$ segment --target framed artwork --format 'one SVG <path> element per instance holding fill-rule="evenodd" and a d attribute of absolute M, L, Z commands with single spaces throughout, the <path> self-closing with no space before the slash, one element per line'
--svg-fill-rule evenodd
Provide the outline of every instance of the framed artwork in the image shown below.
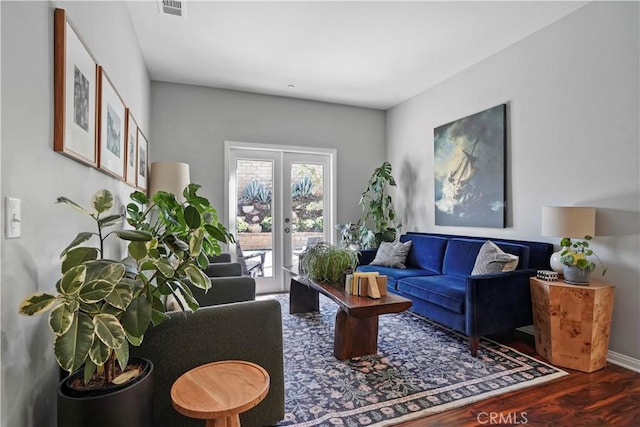
<path fill-rule="evenodd" d="M 125 168 L 125 180 L 130 186 L 136 187 L 136 173 L 137 153 L 138 149 L 137 145 L 138 129 L 137 123 L 133 117 L 128 107 L 127 109 L 126 141 Z"/>
<path fill-rule="evenodd" d="M 148 186 L 148 176 L 149 172 L 148 161 L 148 141 L 144 135 L 138 127 L 138 135 L 137 139 L 138 143 L 137 160 L 137 175 L 136 184 L 139 189 L 144 192 L 147 192 Z"/>
<path fill-rule="evenodd" d="M 125 173 L 125 135 L 126 107 L 107 75 L 103 68 L 99 66 L 98 70 L 99 78 L 99 136 L 98 141 L 99 167 L 102 171 L 120 179 L 124 179 Z"/>
<path fill-rule="evenodd" d="M 435 225 L 504 228 L 506 213 L 505 206 L 506 166 L 506 103 L 497 106 L 438 127 L 434 130 L 435 218 Z"/>
<path fill-rule="evenodd" d="M 98 87 L 97 64 L 90 52 L 81 40 L 78 34 L 67 20 L 64 9 L 55 9 L 54 16 L 54 150 L 93 167 L 97 167 L 96 128 L 96 111 Z"/>

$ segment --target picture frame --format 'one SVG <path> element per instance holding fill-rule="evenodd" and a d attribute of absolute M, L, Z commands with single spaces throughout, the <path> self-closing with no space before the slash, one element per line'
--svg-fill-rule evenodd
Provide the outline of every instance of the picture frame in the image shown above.
<path fill-rule="evenodd" d="M 67 18 L 64 9 L 56 8 L 54 12 L 54 135 L 53 150 L 89 166 L 97 167 L 97 145 L 96 134 L 98 83 L 98 64 L 91 53 Z"/>
<path fill-rule="evenodd" d="M 125 174 L 125 160 L 126 154 L 125 147 L 126 135 L 125 131 L 126 113 L 127 108 L 109 78 L 103 67 L 98 66 L 99 82 L 99 103 L 98 126 L 99 130 L 98 135 L 98 151 L 99 169 L 104 172 L 117 178 L 124 180 Z"/>
<path fill-rule="evenodd" d="M 149 172 L 148 155 L 149 143 L 143 132 L 138 127 L 137 147 L 138 145 L 137 156 L 137 165 L 136 169 L 137 173 L 136 181 L 136 185 L 139 190 L 146 193 L 148 190 L 148 182 Z"/>
<path fill-rule="evenodd" d="M 137 144 L 138 136 L 138 126 L 129 108 L 127 108 L 126 118 L 127 117 L 126 131 L 125 158 L 125 182 L 131 186 L 136 188 L 137 176 L 137 167 L 136 169 L 138 148 Z"/>
<path fill-rule="evenodd" d="M 435 225 L 504 228 L 506 224 L 506 172 L 507 104 L 501 104 L 496 106 L 438 127 L 434 129 L 434 179 Z"/>

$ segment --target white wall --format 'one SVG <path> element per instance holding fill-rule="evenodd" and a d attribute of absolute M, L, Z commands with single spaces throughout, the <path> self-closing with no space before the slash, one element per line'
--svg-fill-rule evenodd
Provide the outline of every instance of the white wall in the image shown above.
<path fill-rule="evenodd" d="M 59 276 L 59 254 L 78 232 L 87 230 L 92 224 L 80 214 L 66 206 L 54 204 L 57 196 L 64 195 L 86 206 L 94 192 L 104 187 L 114 192 L 120 204 L 133 189 L 110 177 L 53 151 L 53 9 L 61 6 L 100 64 L 104 66 L 118 91 L 133 112 L 142 130 L 148 132 L 150 80 L 130 20 L 126 6 L 123 2 L 13 2 L 1 1 L 2 124 L 1 195 L 22 199 L 22 238 L 2 241 L 1 313 L 2 343 L 2 391 L 1 426 L 54 426 L 58 369 L 52 352 L 52 337 L 47 324 L 47 316 L 29 318 L 17 315 L 17 306 L 25 296 L 37 290 L 53 292 Z"/>
<path fill-rule="evenodd" d="M 225 140 L 233 141 L 316 147 L 337 149 L 337 223 L 357 221 L 362 213 L 357 203 L 373 170 L 384 161 L 385 115 L 383 111 L 296 99 L 169 83 L 153 82 L 151 86 L 151 161 L 181 161 L 190 164 L 191 180 L 203 186 L 202 194 L 209 198 L 222 217 L 224 210 L 224 190 L 226 183 L 223 171 L 224 155 L 223 145 Z"/>
<path fill-rule="evenodd" d="M 407 230 L 414 230 L 538 240 L 556 243 L 560 240 L 541 236 L 541 207 L 549 205 L 592 206 L 597 208 L 597 236 L 592 246 L 610 268 L 603 280 L 616 286 L 615 304 L 609 349 L 637 359 L 640 358 L 640 166 L 639 133 L 639 6 L 637 2 L 595 2 L 390 110 L 387 117 L 388 159 L 396 166 L 401 192 L 397 198 Z M 504 229 L 453 227 L 435 227 L 434 222 L 433 131 L 436 127 L 505 102 L 508 103 L 507 191 L 508 227 Z M 599 268 L 592 277 L 600 278 Z"/>

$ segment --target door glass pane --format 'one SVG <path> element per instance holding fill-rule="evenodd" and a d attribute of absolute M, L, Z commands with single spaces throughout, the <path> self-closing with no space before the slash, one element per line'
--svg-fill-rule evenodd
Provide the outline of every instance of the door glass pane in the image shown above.
<path fill-rule="evenodd" d="M 236 181 L 237 185 L 236 204 L 236 229 L 237 245 L 243 256 L 238 260 L 245 264 L 249 275 L 256 277 L 273 277 L 272 255 L 274 246 L 272 232 L 272 219 L 273 205 L 272 201 L 273 189 L 273 161 L 267 160 L 252 160 L 238 159 L 236 163 Z"/>
<path fill-rule="evenodd" d="M 299 163 L 292 163 L 291 172 L 291 188 L 292 208 L 291 217 L 292 221 L 291 234 L 292 262 L 297 263 L 299 254 L 309 245 L 325 240 L 325 232 L 323 220 L 324 202 L 324 168 L 322 164 Z"/>

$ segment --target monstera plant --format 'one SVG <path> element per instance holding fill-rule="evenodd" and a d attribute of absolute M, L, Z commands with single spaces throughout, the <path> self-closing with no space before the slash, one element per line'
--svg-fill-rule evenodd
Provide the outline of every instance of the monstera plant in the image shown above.
<path fill-rule="evenodd" d="M 188 284 L 207 290 L 212 284 L 203 271 L 208 265 L 207 255 L 218 255 L 221 251 L 220 244 L 228 241 L 231 237 L 207 199 L 197 194 L 198 185 L 190 184 L 183 192 L 185 202 L 179 202 L 173 194 L 158 191 L 151 199 L 141 192 L 134 192 L 128 205 L 126 219 L 133 229 L 115 228 L 125 220 L 125 213 L 112 213 L 114 198 L 108 190 L 98 191 L 91 200 L 91 208 L 87 209 L 65 197 L 58 197 L 58 203 L 63 203 L 92 218 L 97 226 L 95 231 L 79 233 L 61 253 L 61 277 L 56 284 L 57 294 L 39 292 L 29 296 L 20 304 L 19 312 L 26 315 L 36 315 L 50 308 L 49 325 L 55 336 L 54 352 L 61 369 L 71 372 L 84 366 L 84 383 L 96 387 L 106 387 L 112 383 L 125 382 L 130 375 L 124 374 L 128 363 L 130 345 L 140 345 L 148 328 L 161 322 L 166 317 L 163 299 L 173 293 L 179 302 L 184 301 L 192 311 L 199 307 L 193 297 Z M 110 259 L 105 255 L 105 240 L 115 237 L 127 242 L 128 255 L 124 260 Z M 91 247 L 84 244 L 90 241 L 97 243 Z"/>

